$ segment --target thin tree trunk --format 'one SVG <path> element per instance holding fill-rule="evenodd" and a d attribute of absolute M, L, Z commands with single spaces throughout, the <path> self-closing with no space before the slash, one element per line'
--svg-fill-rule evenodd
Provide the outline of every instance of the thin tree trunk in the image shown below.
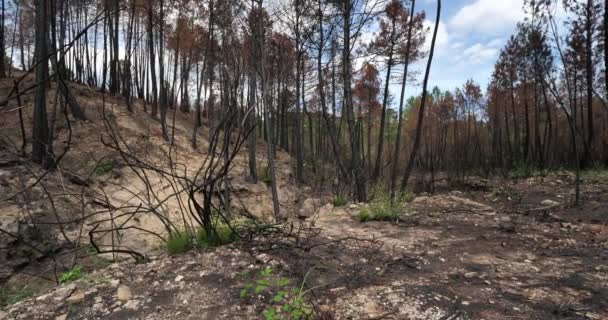
<path fill-rule="evenodd" d="M 393 159 L 391 174 L 390 194 L 391 202 L 394 202 L 397 176 L 397 168 L 399 161 L 402 128 L 403 126 L 403 108 L 405 99 L 405 92 L 409 68 L 411 45 L 412 33 L 415 8 L 415 4 L 416 0 L 412 0 L 408 29 L 406 50 L 405 55 L 405 59 L 404 72 L 402 82 L 398 116 L 398 123 L 397 134 Z"/>
<path fill-rule="evenodd" d="M 372 176 L 372 182 L 375 182 L 379 178 L 381 170 L 383 167 L 383 163 L 382 159 L 383 151 L 385 130 L 386 122 L 386 111 L 389 97 L 390 93 L 389 90 L 391 73 L 393 62 L 393 57 L 395 42 L 395 25 L 396 21 L 393 18 L 391 28 L 391 39 L 389 51 L 388 61 L 388 65 L 385 83 L 384 94 L 382 108 L 381 118 L 378 141 L 375 166 L 374 172 Z M 371 151 L 370 154 L 371 157 Z"/>
<path fill-rule="evenodd" d="M 417 125 L 414 143 L 406 169 L 406 170 L 401 183 L 401 187 L 402 193 L 406 188 L 408 183 L 419 146 L 421 138 L 421 133 L 424 117 L 426 100 L 428 93 L 427 89 L 428 87 L 428 83 L 435 47 L 439 23 L 440 23 L 441 11 L 441 0 L 437 0 L 437 11 L 434 31 L 433 34 L 430 51 L 423 84 L 423 90 L 421 103 Z"/>

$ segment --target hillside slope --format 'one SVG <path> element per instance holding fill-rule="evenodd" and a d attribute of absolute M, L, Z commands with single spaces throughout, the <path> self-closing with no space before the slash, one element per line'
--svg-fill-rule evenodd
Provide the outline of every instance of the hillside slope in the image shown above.
<path fill-rule="evenodd" d="M 89 232 L 95 228 L 110 230 L 120 225 L 120 230 L 94 234 L 100 245 L 109 245 L 146 254 L 157 252 L 164 242 L 158 238 L 165 237 L 167 220 L 177 231 L 186 219 L 189 225 L 196 225 L 188 207 L 185 179 L 193 179 L 209 158 L 208 144 L 210 130 L 206 123 L 199 131 L 197 150 L 191 148 L 192 114 L 169 111 L 172 144 L 162 140 L 159 122 L 144 111 L 143 101 L 135 100 L 133 113 L 129 113 L 122 98 L 108 96 L 84 86 L 70 84 L 70 89 L 84 110 L 88 120 L 66 122 L 60 109 L 53 121 L 56 123 L 55 154 L 62 158 L 56 171 L 46 172 L 19 155 L 19 147 L 22 141 L 17 101 L 12 100 L 0 118 L 0 203 L 1 228 L 13 235 L 26 235 L 22 240 L 4 233 L 0 237 L 2 245 L 0 264 L 0 282 L 24 283 L 23 273 L 43 274 L 46 278 L 54 278 L 54 272 L 65 272 L 80 258 L 89 254 Z M 233 160 L 227 175 L 231 193 L 231 218 L 237 218 L 244 215 L 269 222 L 273 220 L 272 196 L 266 182 L 250 183 L 247 178 L 248 174 L 247 149 L 243 147 Z M 289 155 L 279 150 L 277 154 L 277 181 L 282 217 L 289 219 L 296 219 L 305 199 L 314 196 L 310 188 L 299 189 L 294 182 Z M 33 98 L 32 93 L 21 96 L 25 130 L 29 140 Z M 260 141 L 258 147 L 258 171 L 264 171 L 266 160 L 264 142 Z M 7 79 L 1 83 L 0 93 L 8 94 L 13 82 Z M 49 91 L 49 114 L 55 107 L 55 87 Z M 20 87 L 25 88 L 34 83 L 27 77 Z M 49 260 L 60 259 L 58 271 L 54 271 L 57 266 Z M 116 149 L 119 145 L 126 150 L 123 154 Z"/>

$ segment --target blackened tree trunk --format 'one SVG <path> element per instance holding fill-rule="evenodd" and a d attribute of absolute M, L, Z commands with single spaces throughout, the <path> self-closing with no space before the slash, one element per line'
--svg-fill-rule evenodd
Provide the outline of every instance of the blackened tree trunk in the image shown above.
<path fill-rule="evenodd" d="M 384 93 L 381 116 L 377 150 L 375 167 L 372 178 L 372 181 L 376 181 L 380 175 L 383 165 L 382 157 L 383 153 L 384 137 L 385 133 L 386 119 L 386 112 L 388 100 L 390 95 L 389 90 L 391 73 L 393 62 L 393 57 L 395 42 L 395 27 L 396 23 L 395 19 L 392 19 L 391 24 L 391 40 L 389 50 L 388 61 L 388 65 L 385 83 Z M 371 158 L 371 151 L 367 151 L 370 153 L 369 155 Z"/>
<path fill-rule="evenodd" d="M 414 18 L 415 4 L 416 0 L 412 0 L 410 11 L 410 14 L 407 37 L 407 42 L 405 56 L 405 61 L 403 78 L 402 83 L 400 100 L 398 114 L 398 123 L 397 134 L 393 159 L 391 174 L 390 195 L 391 201 L 393 201 L 395 197 L 395 193 L 397 176 L 397 169 L 400 151 L 401 139 L 401 135 L 403 123 L 403 109 L 407 79 L 409 68 L 411 45 L 412 33 L 414 22 Z"/>
<path fill-rule="evenodd" d="M 351 0 L 347 0 L 343 2 L 342 14 L 343 22 L 343 37 L 344 41 L 342 53 L 342 67 L 344 98 L 344 103 L 351 146 L 351 151 L 350 176 L 351 182 L 354 182 L 353 190 L 354 198 L 360 202 L 363 202 L 367 200 L 366 184 L 365 173 L 362 167 L 361 153 L 361 142 L 359 138 L 358 129 L 355 119 L 352 90 L 352 76 L 351 53 L 351 20 L 352 4 Z"/>
<path fill-rule="evenodd" d="M 158 113 L 158 93 L 156 71 L 155 67 L 156 63 L 154 43 L 153 11 L 153 4 L 149 2 L 148 7 L 148 26 L 147 24 L 148 40 L 149 61 L 150 69 L 150 78 L 152 89 L 152 101 L 151 114 L 153 118 L 156 118 Z"/>
<path fill-rule="evenodd" d="M 440 23 L 441 11 L 441 0 L 437 0 L 437 11 L 435 25 L 426 69 L 423 84 L 423 90 L 416 131 L 414 143 L 401 184 L 401 188 L 402 192 L 405 191 L 410 176 L 420 143 L 426 103 L 426 99 L 428 94 L 428 83 L 435 47 L 439 23 Z"/>
<path fill-rule="evenodd" d="M 36 67 L 36 80 L 37 86 L 36 88 L 33 121 L 32 152 L 32 161 L 41 165 L 45 168 L 50 169 L 55 168 L 52 143 L 47 116 L 46 104 L 47 86 L 49 76 L 48 55 L 48 7 L 49 3 L 45 0 L 35 0 L 36 10 L 35 25 L 36 29 L 35 48 L 35 59 L 38 63 Z"/>
<path fill-rule="evenodd" d="M 160 119 L 163 139 L 169 142 L 169 138 L 167 130 L 167 122 L 168 96 L 167 87 L 165 79 L 164 58 L 164 50 L 165 46 L 164 37 L 164 25 L 165 21 L 164 10 L 164 1 L 160 0 L 159 33 L 159 61 L 160 95 Z"/>
<path fill-rule="evenodd" d="M 6 70 L 5 55 L 6 57 L 5 48 L 5 31 L 4 33 L 5 27 L 5 0 L 2 0 L 1 6 L 0 19 L 0 78 L 2 78 L 6 77 Z"/>
<path fill-rule="evenodd" d="M 303 149 L 303 133 L 302 126 L 300 89 L 301 87 L 299 83 L 301 77 L 303 61 L 303 50 L 300 49 L 301 43 L 300 27 L 301 19 L 301 6 L 300 4 L 301 0 L 294 0 L 295 8 L 295 43 L 297 52 L 296 55 L 296 115 L 295 113 L 296 121 L 295 135 L 296 157 L 296 179 L 297 183 L 303 183 L 303 160 L 304 156 Z M 312 130 L 311 126 L 308 130 Z M 302 91 L 302 96 L 305 94 Z M 312 152 L 312 145 L 311 150 Z"/>
<path fill-rule="evenodd" d="M 110 28 L 111 32 L 110 36 L 112 41 L 111 45 L 113 50 L 112 57 L 110 63 L 110 93 L 114 95 L 118 94 L 120 89 L 119 68 L 119 19 L 120 15 L 119 6 L 119 0 L 114 0 L 112 4 L 113 17 L 110 21 Z"/>
<path fill-rule="evenodd" d="M 592 148 L 594 140 L 594 128 L 593 95 L 593 79 L 594 75 L 593 60 L 593 23 L 592 21 L 594 1 L 590 0 L 587 0 L 586 11 L 586 20 L 585 29 L 586 35 L 585 39 L 586 71 L 587 116 L 588 121 L 587 130 L 587 141 L 585 150 L 585 154 L 583 158 L 583 165 L 588 166 L 592 161 Z"/>
<path fill-rule="evenodd" d="M 604 74 L 605 86 L 605 100 L 608 101 L 608 0 L 605 0 L 604 3 L 603 29 L 604 43 L 604 53 L 603 51 L 604 57 L 604 65 L 605 71 L 604 69 L 605 75 Z"/>

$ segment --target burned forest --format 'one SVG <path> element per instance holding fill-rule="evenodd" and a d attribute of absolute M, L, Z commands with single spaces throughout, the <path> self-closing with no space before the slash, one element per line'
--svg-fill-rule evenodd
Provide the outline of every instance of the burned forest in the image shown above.
<path fill-rule="evenodd" d="M 589 0 L 0 0 L 0 319 L 127 319 L 398 320 L 608 319 L 608 1 Z"/>

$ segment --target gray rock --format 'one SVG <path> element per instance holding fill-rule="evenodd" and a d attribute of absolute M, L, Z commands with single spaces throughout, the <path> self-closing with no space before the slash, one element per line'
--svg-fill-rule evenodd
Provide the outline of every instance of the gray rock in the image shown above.
<path fill-rule="evenodd" d="M 269 262 L 270 261 L 270 257 L 266 254 L 262 253 L 256 256 L 256 261 L 261 262 L 259 263 L 265 264 Z"/>
<path fill-rule="evenodd" d="M 140 300 L 129 300 L 123 307 L 128 310 L 136 311 L 140 309 L 141 305 L 142 304 Z"/>
<path fill-rule="evenodd" d="M 122 301 L 127 301 L 131 299 L 132 298 L 132 294 L 131 290 L 128 286 L 122 285 L 118 287 L 117 292 L 117 298 Z"/>
<path fill-rule="evenodd" d="M 315 215 L 318 211 L 318 210 L 321 206 L 321 199 L 309 198 L 304 201 L 299 211 L 299 217 L 302 218 L 306 219 L 311 217 Z"/>
<path fill-rule="evenodd" d="M 548 199 L 541 201 L 541 205 L 546 206 L 554 206 L 559 204 L 558 202 Z"/>
<path fill-rule="evenodd" d="M 79 303 L 83 301 L 85 297 L 85 293 L 82 291 L 78 291 L 74 293 L 69 297 L 68 297 L 66 301 L 71 304 L 75 304 Z"/>

